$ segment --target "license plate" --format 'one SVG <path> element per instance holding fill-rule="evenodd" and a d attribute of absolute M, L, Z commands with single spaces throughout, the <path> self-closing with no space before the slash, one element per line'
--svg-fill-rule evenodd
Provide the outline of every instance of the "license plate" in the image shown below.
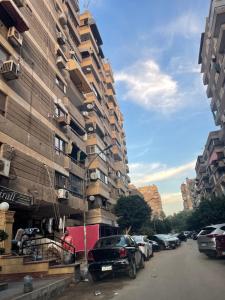
<path fill-rule="evenodd" d="M 202 245 L 203 247 L 208 245 L 205 243 L 201 243 L 201 247 Z"/>
<path fill-rule="evenodd" d="M 112 270 L 112 266 L 111 265 L 109 266 L 102 266 L 101 270 L 102 268 L 102 271 L 111 271 Z"/>

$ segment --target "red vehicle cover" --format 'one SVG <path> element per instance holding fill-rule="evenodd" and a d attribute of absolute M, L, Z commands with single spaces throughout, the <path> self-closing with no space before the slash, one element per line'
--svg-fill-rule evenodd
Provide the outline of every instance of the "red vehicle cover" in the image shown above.
<path fill-rule="evenodd" d="M 73 239 L 73 245 L 75 246 L 76 252 L 83 252 L 84 250 L 84 226 L 75 226 L 73 227 L 67 227 L 67 229 L 69 232 Z M 91 250 L 96 242 L 99 238 L 99 224 L 95 224 L 97 225 L 88 225 L 86 226 L 87 246 L 87 251 Z"/>

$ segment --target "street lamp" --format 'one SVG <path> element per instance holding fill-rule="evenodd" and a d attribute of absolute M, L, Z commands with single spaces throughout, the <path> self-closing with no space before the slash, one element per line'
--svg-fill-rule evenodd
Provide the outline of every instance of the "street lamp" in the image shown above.
<path fill-rule="evenodd" d="M 83 214 L 83 220 L 84 238 L 84 251 L 85 267 L 84 265 L 85 277 L 87 273 L 87 239 L 86 224 L 86 220 L 85 203 L 87 195 L 87 176 L 89 168 L 92 164 L 101 154 L 110 149 L 115 145 L 113 144 L 111 144 L 109 145 L 98 153 L 93 157 L 85 168 L 83 184 L 83 201 L 84 205 Z"/>

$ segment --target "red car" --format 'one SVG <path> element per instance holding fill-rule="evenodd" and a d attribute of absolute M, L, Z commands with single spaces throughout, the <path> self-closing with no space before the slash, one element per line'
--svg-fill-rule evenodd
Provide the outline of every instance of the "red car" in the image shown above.
<path fill-rule="evenodd" d="M 225 256 L 225 235 L 218 235 L 216 238 L 216 245 L 217 257 L 220 257 Z"/>

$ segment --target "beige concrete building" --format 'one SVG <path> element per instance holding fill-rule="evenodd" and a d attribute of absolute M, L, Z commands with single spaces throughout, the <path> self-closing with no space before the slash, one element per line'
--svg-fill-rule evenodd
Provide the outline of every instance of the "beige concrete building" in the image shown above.
<path fill-rule="evenodd" d="M 162 203 L 160 194 L 156 185 L 151 185 L 147 186 L 138 188 L 138 191 L 143 195 L 144 199 L 152 209 L 152 217 L 155 217 L 160 218 L 164 215 L 162 207 Z"/>
<path fill-rule="evenodd" d="M 206 19 L 205 31 L 202 35 L 201 39 L 199 57 L 199 64 L 201 64 L 201 73 L 203 73 L 203 82 L 207 87 L 206 95 L 211 99 L 211 109 L 214 119 L 215 125 L 220 127 L 217 131 L 210 132 L 202 155 L 199 154 L 196 165 L 196 190 L 198 194 L 198 202 L 202 197 L 221 196 L 225 195 L 225 168 L 224 145 L 225 137 L 224 133 L 225 115 L 225 85 L 224 87 L 225 71 L 224 49 L 225 45 L 225 0 L 212 0 L 210 6 L 209 15 Z"/>
<path fill-rule="evenodd" d="M 193 205 L 195 202 L 195 179 L 191 179 L 187 178 L 186 179 L 185 183 L 181 184 L 181 191 L 183 202 L 183 206 L 185 211 L 191 210 L 193 209 Z"/>
<path fill-rule="evenodd" d="M 15 1 L 0 1 L 0 193 L 0 201 L 9 201 L 11 209 L 15 210 L 15 226 L 41 226 L 42 219 L 52 217 L 57 220 L 65 214 L 68 225 L 82 224 L 83 211 L 88 212 L 88 224 L 101 223 L 116 226 L 115 216 L 110 212 L 118 197 L 127 193 L 129 179 L 128 175 L 127 156 L 123 119 L 116 100 L 111 67 L 104 57 L 101 47 L 102 41 L 96 25 L 90 13 L 79 14 L 78 0 L 57 0 L 51 1 L 37 0 Z M 106 153 L 100 155 L 90 167 L 87 192 L 84 193 L 86 168 L 91 158 L 112 143 L 115 145 Z"/>
<path fill-rule="evenodd" d="M 141 193 L 135 185 L 131 184 L 130 183 L 128 187 L 129 189 L 129 195 L 134 196 L 134 195 L 138 195 L 140 197 L 144 198 L 143 194 Z"/>

